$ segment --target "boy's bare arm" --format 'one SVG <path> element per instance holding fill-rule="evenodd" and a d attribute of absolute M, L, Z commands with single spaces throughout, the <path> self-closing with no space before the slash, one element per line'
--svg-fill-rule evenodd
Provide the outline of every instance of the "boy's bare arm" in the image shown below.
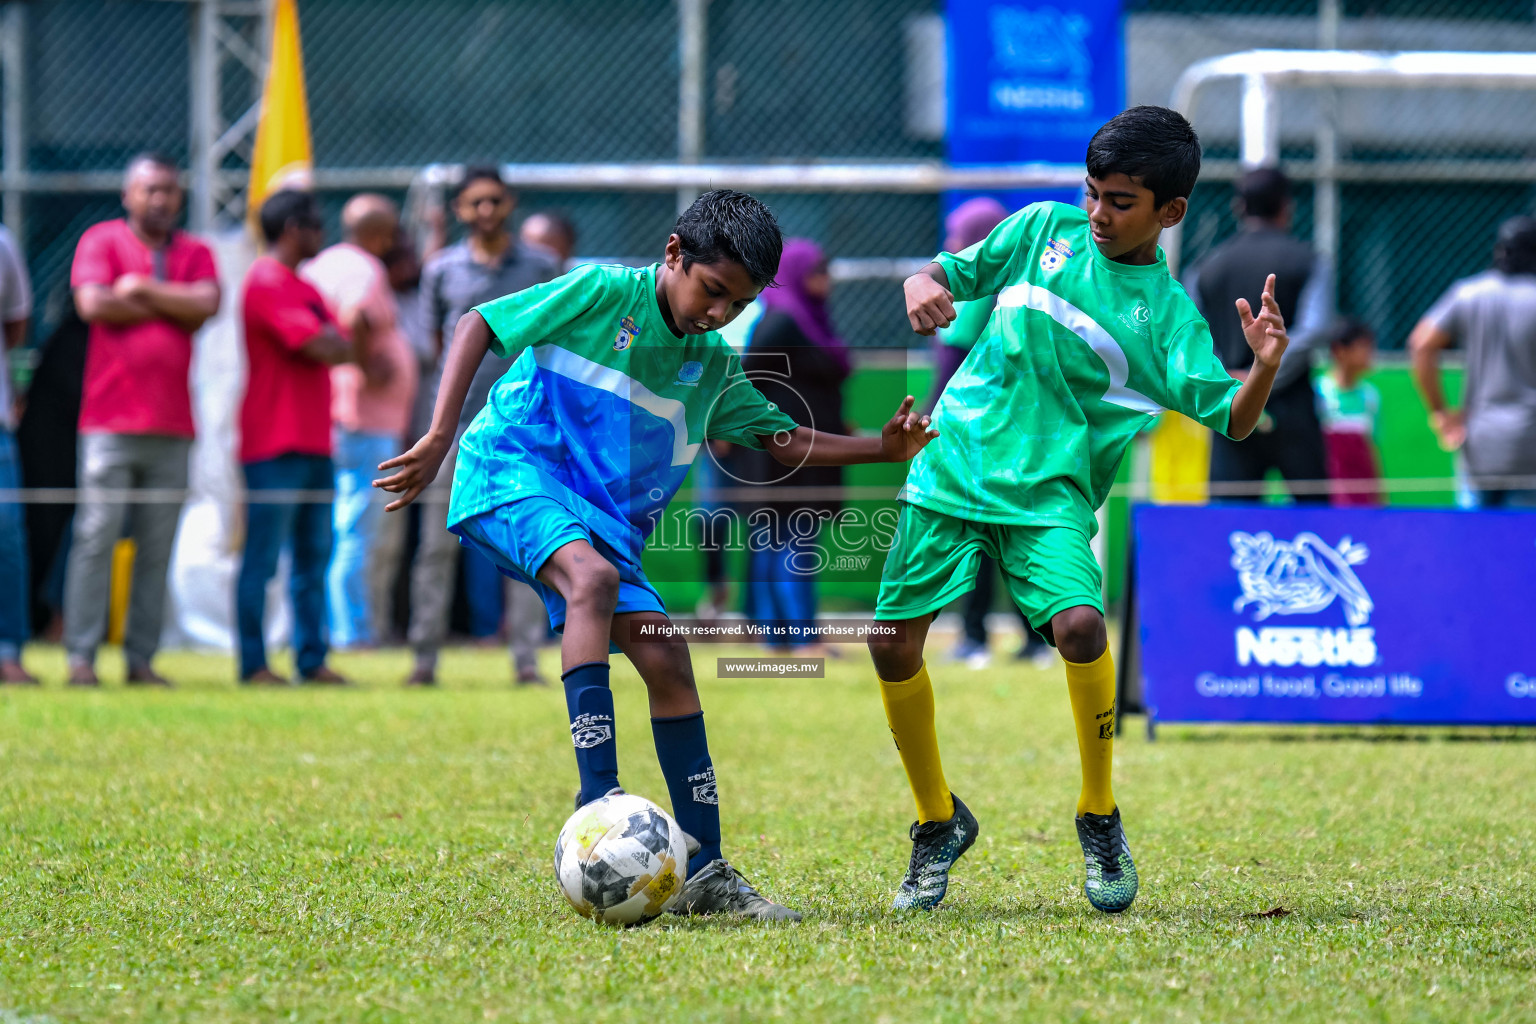
<path fill-rule="evenodd" d="M 427 433 L 408 452 L 379 464 L 379 470 L 397 470 L 392 475 L 374 481 L 372 486 L 403 495 L 385 507 L 388 512 L 407 506 L 432 482 L 455 437 L 457 426 L 471 382 L 489 348 L 492 335 L 488 325 L 478 312 L 471 310 L 458 321 L 445 363 L 431 425 Z"/>
<path fill-rule="evenodd" d="M 909 395 L 902 402 L 896 413 L 883 429 L 880 437 L 856 437 L 817 431 L 804 425 L 784 434 L 761 438 L 764 447 L 779 463 L 787 465 L 836 466 L 883 462 L 904 461 L 911 458 L 932 439 L 938 436 L 938 431 L 929 429 L 930 417 L 913 413 L 914 397 Z"/>
<path fill-rule="evenodd" d="M 1284 321 L 1274 296 L 1275 274 L 1267 277 L 1261 300 L 1262 312 L 1255 318 L 1246 299 L 1239 298 L 1236 304 L 1245 339 L 1254 354 L 1254 364 L 1232 402 L 1229 417 L 1228 437 L 1241 441 L 1250 434 L 1260 420 L 1288 341 Z"/>
<path fill-rule="evenodd" d="M 934 261 L 904 281 L 904 290 L 907 312 L 913 330 L 920 335 L 931 336 L 939 329 L 948 327 L 956 317 L 947 275 L 942 266 Z"/>

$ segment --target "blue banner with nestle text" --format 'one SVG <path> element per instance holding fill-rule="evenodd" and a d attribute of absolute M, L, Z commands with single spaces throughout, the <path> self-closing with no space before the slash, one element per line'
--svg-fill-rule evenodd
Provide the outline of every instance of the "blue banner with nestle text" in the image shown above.
<path fill-rule="evenodd" d="M 1156 721 L 1378 724 L 1536 724 L 1536 512 L 1305 508 L 1292 506 L 1140 506 L 1134 512 L 1136 595 L 1144 705 Z"/>
<path fill-rule="evenodd" d="M 1122 109 L 1124 100 L 1124 51 L 1120 0 L 949 0 L 947 7 L 947 93 L 946 136 L 948 160 L 956 166 L 1039 162 L 1081 165 L 1088 142 L 1097 129 Z M 1020 192 L 997 196 L 1012 209 L 1042 199 L 1076 202 L 1076 189 Z"/>

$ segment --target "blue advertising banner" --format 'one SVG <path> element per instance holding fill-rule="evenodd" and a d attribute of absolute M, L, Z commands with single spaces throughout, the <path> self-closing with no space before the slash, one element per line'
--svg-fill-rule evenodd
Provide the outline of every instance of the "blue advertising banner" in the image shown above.
<path fill-rule="evenodd" d="M 1120 0 L 949 0 L 947 11 L 947 153 L 954 165 L 1040 162 L 1081 164 L 1092 133 L 1124 107 L 1124 56 Z M 1043 199 L 1076 202 L 1073 190 L 1046 190 L 997 196 L 1012 208 Z"/>
<path fill-rule="evenodd" d="M 1135 573 L 1144 705 L 1154 721 L 1427 724 L 1536 724 L 1536 513 L 1213 506 L 1139 506 L 1134 513 Z"/>

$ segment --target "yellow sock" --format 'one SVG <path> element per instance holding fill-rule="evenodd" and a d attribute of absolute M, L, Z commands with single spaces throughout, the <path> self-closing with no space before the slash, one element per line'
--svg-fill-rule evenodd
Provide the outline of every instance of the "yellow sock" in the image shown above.
<path fill-rule="evenodd" d="M 1082 769 L 1082 785 L 1076 813 L 1110 814 L 1116 807 L 1111 787 L 1115 710 L 1115 673 L 1113 660 L 1107 648 L 1097 660 L 1084 664 L 1066 662 L 1066 677 L 1076 729 Z"/>
<path fill-rule="evenodd" d="M 896 682 L 881 680 L 880 690 L 889 726 L 912 790 L 920 822 L 949 820 L 954 814 L 953 801 L 944 776 L 936 738 L 934 704 L 931 683 L 924 664 L 912 679 Z"/>

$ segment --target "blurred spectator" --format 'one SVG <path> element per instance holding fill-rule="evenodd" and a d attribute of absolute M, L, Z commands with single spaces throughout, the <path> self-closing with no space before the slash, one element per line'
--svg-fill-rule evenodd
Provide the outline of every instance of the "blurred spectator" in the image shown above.
<path fill-rule="evenodd" d="M 957 320 L 937 333 L 932 344 L 934 380 L 924 409 L 931 413 L 951 378 L 986 331 L 996 300 L 995 295 L 956 305 Z M 971 668 L 986 668 L 990 663 L 989 639 L 986 617 L 994 604 L 998 571 L 996 560 L 983 553 L 980 557 L 975 587 L 965 596 L 962 614 L 963 634 L 950 655 L 955 660 L 965 661 Z M 956 253 L 980 241 L 1009 215 L 1003 204 L 989 197 L 975 197 L 957 206 L 945 219 L 945 250 Z M 1024 640 L 1015 657 L 1019 659 L 1042 660 L 1054 658 L 1052 647 L 1030 626 L 1017 606 L 1010 601 L 1009 606 L 1018 617 Z"/>
<path fill-rule="evenodd" d="M 494 167 L 468 167 L 454 198 L 454 212 L 467 231 L 464 240 L 435 254 L 424 267 L 422 284 L 436 351 L 442 353 L 444 337 L 450 337 L 459 318 L 473 306 L 550 279 L 560 273 L 551 255 L 515 240 L 506 226 L 517 200 Z M 406 685 L 434 685 L 438 653 L 446 636 L 459 548 L 457 538 L 446 530 L 447 511 L 457 443 L 422 499 L 421 537 L 412 572 L 409 638 L 416 659 Z M 488 354 L 470 385 L 459 424 L 460 433 L 486 404 L 491 386 L 508 370 L 512 361 Z M 471 590 L 470 606 L 501 599 L 499 577 L 489 595 Z M 519 682 L 537 682 L 536 665 L 518 666 Z M 465 550 L 465 560 L 479 556 Z"/>
<path fill-rule="evenodd" d="M 16 402 L 12 393 L 9 351 L 25 342 L 32 306 L 31 284 L 24 262 L 9 231 L 0 226 L 0 329 L 4 330 L 0 348 L 0 492 L 22 486 L 20 461 L 14 435 Z M 21 661 L 22 646 L 30 639 L 30 578 L 24 507 L 19 503 L 0 499 L 0 684 L 34 684 L 38 681 L 23 668 Z"/>
<path fill-rule="evenodd" d="M 1343 507 L 1382 505 L 1379 465 L 1373 438 L 1381 400 L 1378 390 L 1363 378 L 1371 369 L 1375 352 L 1375 335 L 1369 326 L 1353 318 L 1343 318 L 1329 330 L 1331 366 L 1316 382 L 1320 416 L 1325 444 L 1329 479 L 1333 481 L 1332 504 Z"/>
<path fill-rule="evenodd" d="M 852 369 L 847 345 L 833 327 L 827 305 L 832 286 L 827 259 L 819 246 L 806 238 L 786 239 L 775 283 L 758 297 L 764 308 L 742 361 L 748 372 L 773 374 L 753 380 L 760 391 L 801 425 L 836 433 L 851 433 L 844 415 L 843 387 Z M 772 494 L 778 490 L 816 488 L 836 492 L 842 487 L 842 466 L 808 466 L 788 471 L 765 452 L 749 452 L 740 461 L 744 481 L 762 486 L 765 500 L 746 510 L 749 542 L 746 613 L 750 620 L 807 628 L 814 626 L 816 614 L 815 567 L 820 558 L 815 542 L 822 521 L 836 516 L 842 505 L 833 495 L 813 500 L 773 501 Z M 760 524 L 759 509 L 768 514 L 766 530 Z M 808 646 L 786 642 L 769 646 Z"/>
<path fill-rule="evenodd" d="M 409 424 L 401 440 L 403 445 L 410 445 L 428 429 L 437 385 L 435 373 L 437 354 L 434 349 L 435 340 L 429 323 L 425 300 L 420 288 L 422 267 L 421 258 L 411 237 L 403 231 L 398 232 L 395 245 L 383 260 L 395 298 L 399 325 L 416 357 L 418 381 Z"/>
<path fill-rule="evenodd" d="M 1183 285 L 1208 322 L 1217 355 L 1232 376 L 1245 380 L 1253 358 L 1234 311 L 1237 298 L 1245 298 L 1256 309 L 1267 275 L 1276 275 L 1275 296 L 1291 336 L 1260 424 L 1248 438 L 1238 443 L 1218 433 L 1212 437 L 1210 476 L 1211 483 L 1260 483 L 1273 468 L 1288 481 L 1325 481 L 1326 460 L 1311 378 L 1311 350 L 1333 317 L 1327 262 L 1289 233 L 1294 207 L 1289 179 L 1278 169 L 1262 168 L 1248 172 L 1238 181 L 1235 211 L 1242 221 L 1240 233 L 1217 247 L 1187 273 Z M 1327 494 L 1319 490 L 1292 493 L 1298 502 L 1327 502 Z M 1256 493 L 1237 500 L 1259 501 Z"/>
<path fill-rule="evenodd" d="M 332 644 L 344 648 L 374 644 L 387 637 L 390 588 L 404 542 L 405 518 L 383 514 L 390 495 L 371 486 L 379 463 L 396 455 L 409 423 L 418 381 L 417 359 L 399 324 L 395 297 L 383 259 L 397 245 L 398 211 L 394 203 L 382 195 L 366 193 L 352 197 L 344 206 L 341 219 L 344 241 L 323 251 L 303 269 L 302 276 L 321 292 L 344 331 L 351 337 L 357 362 L 331 368 L 335 477 L 334 550 L 327 580 Z"/>
<path fill-rule="evenodd" d="M 77 485 L 78 426 L 90 326 L 78 315 L 67 279 L 59 281 L 48 299 L 46 319 L 57 325 L 42 345 L 16 435 L 24 487 L 74 490 Z M 33 623 L 44 623 L 38 634 L 54 643 L 62 637 L 65 569 L 71 541 L 75 504 L 49 502 L 25 506 Z"/>
<path fill-rule="evenodd" d="M 124 648 L 129 683 L 167 685 L 151 665 L 161 634 L 168 568 L 182 499 L 166 500 L 187 486 L 188 458 L 194 427 L 188 381 L 194 332 L 217 312 L 221 298 L 213 256 L 207 245 L 176 228 L 184 197 L 173 162 L 153 154 L 137 156 L 128 164 L 122 196 L 127 218 L 97 224 L 85 231 L 76 249 L 71 277 L 78 312 L 91 326 L 80 415 L 79 481 L 84 494 L 75 515 L 65 594 L 65 639 L 71 685 L 96 686 L 95 652 L 106 631 L 112 555 L 127 520 L 135 548 Z M 119 494 L 139 488 L 170 492 L 130 507 Z"/>
<path fill-rule="evenodd" d="M 1491 270 L 1456 283 L 1424 316 L 1409 338 L 1415 379 L 1431 417 L 1432 424 L 1446 450 L 1463 449 L 1468 472 L 1480 507 L 1536 507 L 1536 373 L 1536 218 L 1523 216 L 1509 219 L 1499 229 Z M 1439 352 L 1459 342 L 1465 350 L 1465 380 L 1461 410 L 1449 409 L 1441 382 Z"/>
<path fill-rule="evenodd" d="M 574 252 L 576 241 L 576 231 L 574 225 L 564 216 L 556 212 L 539 211 L 529 215 L 522 224 L 519 234 L 521 241 L 532 247 L 540 248 L 554 258 L 562 272 L 566 270 Z"/>
<path fill-rule="evenodd" d="M 296 667 L 302 681 L 343 684 L 345 680 L 324 664 L 327 653 L 325 575 L 332 548 L 332 513 L 330 504 L 295 495 L 271 501 L 254 501 L 264 492 L 329 492 L 333 485 L 330 368 L 352 359 L 352 350 L 318 291 L 295 272 L 300 263 L 317 255 L 323 239 L 321 217 L 312 195 L 287 189 L 271 195 L 260 209 L 260 226 L 269 251 L 254 262 L 246 279 L 243 303 L 244 335 L 249 371 L 240 417 L 240 456 L 249 495 L 243 559 L 236 586 L 236 614 L 239 639 L 239 679 L 246 684 L 285 684 L 268 666 L 263 638 L 267 585 L 275 573 L 282 547 L 291 546 L 290 585 Z"/>
<path fill-rule="evenodd" d="M 516 680 L 522 684 L 542 682 L 537 669 L 537 655 L 548 634 L 548 619 L 542 600 L 532 588 L 523 582 L 505 577 L 488 561 L 469 549 L 464 549 L 462 559 L 466 591 L 474 597 L 471 603 L 472 632 L 481 636 L 496 635 L 504 621 L 508 636 Z M 565 273 L 576 246 L 576 229 L 563 215 L 553 212 L 535 212 L 525 219 L 519 230 L 519 240 L 532 250 L 542 251 L 554 259 L 558 273 Z"/>

